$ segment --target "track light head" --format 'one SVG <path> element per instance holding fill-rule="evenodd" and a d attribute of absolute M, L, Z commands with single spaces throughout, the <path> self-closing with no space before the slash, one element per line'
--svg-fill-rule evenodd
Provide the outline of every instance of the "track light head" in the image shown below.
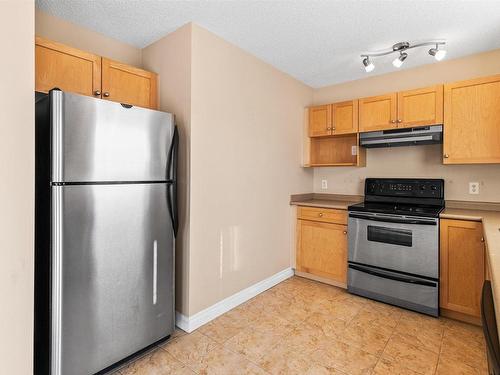
<path fill-rule="evenodd" d="M 434 57 L 437 61 L 439 61 L 443 60 L 446 55 L 446 50 L 438 49 L 438 45 L 436 45 L 436 48 L 432 48 L 429 50 L 429 54 Z"/>
<path fill-rule="evenodd" d="M 363 60 L 363 64 L 366 72 L 370 72 L 374 70 L 375 66 L 374 65 L 369 58 L 370 57 L 365 57 Z"/>
<path fill-rule="evenodd" d="M 394 59 L 392 63 L 394 67 L 399 68 L 403 65 L 403 63 L 408 56 L 408 54 L 404 52 L 400 53 L 400 56 L 395 59 Z"/>

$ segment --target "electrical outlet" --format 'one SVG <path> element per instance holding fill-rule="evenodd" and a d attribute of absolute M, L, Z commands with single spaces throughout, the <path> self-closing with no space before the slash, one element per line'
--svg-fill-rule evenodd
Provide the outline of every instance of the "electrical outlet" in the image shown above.
<path fill-rule="evenodd" d="M 469 182 L 469 194 L 479 194 L 480 187 L 478 186 L 480 185 L 479 182 Z"/>
<path fill-rule="evenodd" d="M 328 187 L 328 185 L 327 180 L 321 180 L 321 188 L 323 189 L 327 189 Z"/>

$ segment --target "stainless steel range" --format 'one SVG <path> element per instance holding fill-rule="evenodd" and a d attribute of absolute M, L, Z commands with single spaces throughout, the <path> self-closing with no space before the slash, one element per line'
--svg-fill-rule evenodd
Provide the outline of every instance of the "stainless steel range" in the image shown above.
<path fill-rule="evenodd" d="M 349 206 L 348 237 L 349 242 L 348 271 L 348 292 L 435 316 L 439 316 L 439 214 L 444 207 L 444 181 L 439 179 L 370 179 L 365 180 L 365 200 L 361 203 Z"/>

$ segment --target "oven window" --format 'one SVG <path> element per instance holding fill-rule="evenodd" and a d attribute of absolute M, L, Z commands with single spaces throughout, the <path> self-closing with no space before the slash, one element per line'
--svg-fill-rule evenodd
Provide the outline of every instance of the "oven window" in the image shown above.
<path fill-rule="evenodd" d="M 373 226 L 369 225 L 367 228 L 367 237 L 368 241 L 384 243 L 403 246 L 412 247 L 412 231 L 410 230 L 399 229 L 382 227 L 378 226 Z"/>

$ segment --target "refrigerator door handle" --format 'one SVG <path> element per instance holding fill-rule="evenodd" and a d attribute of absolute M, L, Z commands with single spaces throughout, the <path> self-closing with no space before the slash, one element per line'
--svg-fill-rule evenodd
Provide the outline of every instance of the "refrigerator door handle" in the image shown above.
<path fill-rule="evenodd" d="M 174 234 L 176 237 L 178 229 L 178 216 L 177 193 L 177 172 L 178 154 L 179 140 L 178 129 L 175 125 L 170 149 L 168 154 L 167 165 L 167 180 L 171 182 L 167 187 L 167 200 L 169 212 L 171 217 Z"/>
<path fill-rule="evenodd" d="M 153 305 L 157 305 L 157 240 L 154 240 L 153 243 L 153 298 L 152 296 L 153 301 Z"/>

